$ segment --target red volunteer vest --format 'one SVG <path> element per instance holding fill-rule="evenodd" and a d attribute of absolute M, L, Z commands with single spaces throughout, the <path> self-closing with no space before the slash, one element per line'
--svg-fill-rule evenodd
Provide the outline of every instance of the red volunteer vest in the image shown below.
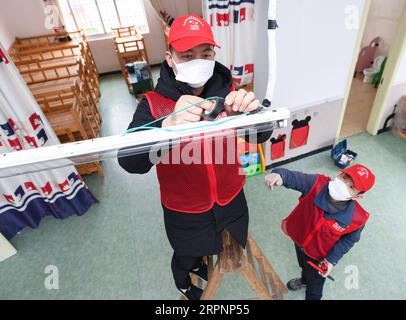
<path fill-rule="evenodd" d="M 299 246 L 303 248 L 305 253 L 310 257 L 317 260 L 325 258 L 338 240 L 345 234 L 351 233 L 365 225 L 369 217 L 369 213 L 364 210 L 356 201 L 355 204 L 355 210 L 351 224 L 347 228 L 343 228 L 333 219 L 328 220 L 324 218 L 324 210 L 314 204 L 315 198 L 323 188 L 331 179 L 323 175 L 319 175 L 310 192 L 304 197 L 299 199 L 299 203 L 289 216 L 282 221 L 282 230 Z"/>
<path fill-rule="evenodd" d="M 210 210 L 213 206 L 215 202 L 220 205 L 227 205 L 240 192 L 244 185 L 245 181 L 245 177 L 240 170 L 241 166 L 237 154 L 237 146 L 235 150 L 234 161 L 228 161 L 233 163 L 227 164 L 227 139 L 223 139 L 222 148 L 215 145 L 215 138 L 208 142 L 208 139 L 203 138 L 193 142 L 181 143 L 177 146 L 172 148 L 165 156 L 169 161 L 157 164 L 157 174 L 160 186 L 161 201 L 166 208 L 176 211 L 188 213 L 201 213 Z M 145 95 L 150 107 L 151 113 L 154 119 L 160 118 L 173 112 L 176 102 L 161 95 L 155 92 L 148 92 Z M 197 161 L 186 164 L 179 155 L 183 155 L 185 152 L 189 155 L 197 150 L 201 153 L 200 162 Z M 236 139 L 234 138 L 234 146 L 236 146 Z M 206 159 L 211 159 L 211 161 L 203 161 Z M 215 149 L 217 154 L 213 154 Z"/>

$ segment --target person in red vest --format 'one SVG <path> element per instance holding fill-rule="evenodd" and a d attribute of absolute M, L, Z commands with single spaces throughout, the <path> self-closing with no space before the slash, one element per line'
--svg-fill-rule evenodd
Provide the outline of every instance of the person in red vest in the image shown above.
<path fill-rule="evenodd" d="M 274 169 L 271 174 L 265 177 L 265 184 L 272 190 L 274 186 L 281 186 L 301 192 L 299 203 L 289 216 L 282 221 L 282 231 L 294 241 L 298 262 L 302 270 L 301 277 L 290 280 L 287 284 L 288 290 L 295 291 L 306 288 L 306 300 L 317 300 L 321 299 L 325 280 L 339 260 L 360 240 L 361 233 L 369 217 L 369 213 L 363 209 L 358 202 L 366 191 L 371 189 L 375 181 L 375 176 L 368 167 L 358 164 L 342 170 L 334 180 L 320 174 L 306 174 L 281 168 Z M 319 266 L 323 273 L 308 264 L 308 260 Z"/>
<path fill-rule="evenodd" d="M 230 162 L 224 161 L 220 164 L 214 161 L 204 161 L 200 163 L 158 163 L 156 166 L 159 183 L 167 237 L 174 251 L 171 267 L 176 286 L 188 299 L 195 300 L 200 299 L 203 291 L 191 283 L 190 273 L 194 273 L 207 281 L 207 265 L 202 262 L 202 257 L 217 254 L 223 250 L 222 232 L 225 228 L 241 246 L 245 247 L 248 233 L 248 208 L 243 189 L 245 178 L 242 174 L 236 149 Z M 165 60 L 162 64 L 157 85 L 153 92 L 148 92 L 138 105 L 128 129 L 135 128 L 199 102 L 204 98 L 218 96 L 225 98 L 225 107 L 220 117 L 232 116 L 245 112 L 256 110 L 260 104 L 254 93 L 241 89 L 235 92 L 230 70 L 215 60 L 214 46 L 218 46 L 214 39 L 210 26 L 199 16 L 193 14 L 176 18 L 171 25 L 168 40 L 168 50 L 165 54 Z M 150 125 L 160 128 L 201 121 L 203 113 L 211 111 L 214 103 L 207 101 Z M 148 172 L 154 164 L 148 154 L 126 156 L 121 150 L 118 155 L 120 166 L 128 172 L 140 174 Z M 269 139 L 272 132 L 265 132 L 255 135 L 256 143 L 262 143 Z M 199 142 L 199 148 L 206 148 L 205 144 Z M 173 155 L 172 149 L 165 154 Z M 223 149 L 223 154 L 227 156 L 227 150 Z M 252 141 L 250 135 L 245 139 Z M 213 151 L 212 158 L 216 156 Z"/>

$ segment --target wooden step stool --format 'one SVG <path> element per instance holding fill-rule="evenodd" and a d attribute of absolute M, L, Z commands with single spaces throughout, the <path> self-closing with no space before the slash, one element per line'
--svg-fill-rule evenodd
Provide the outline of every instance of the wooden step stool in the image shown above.
<path fill-rule="evenodd" d="M 248 283 L 259 299 L 269 300 L 274 299 L 283 299 L 283 295 L 288 291 L 253 238 L 251 234 L 248 235 L 247 243 L 245 251 L 233 238 L 226 230 L 222 233 L 224 250 L 218 254 L 215 263 L 213 256 L 205 257 L 208 265 L 208 282 L 200 300 L 211 300 L 215 295 L 217 290 L 220 285 L 223 278 L 226 273 L 230 273 L 239 272 Z M 197 275 L 192 275 L 192 281 L 194 285 L 202 287 L 202 281 Z M 187 299 L 182 296 L 181 299 Z"/>

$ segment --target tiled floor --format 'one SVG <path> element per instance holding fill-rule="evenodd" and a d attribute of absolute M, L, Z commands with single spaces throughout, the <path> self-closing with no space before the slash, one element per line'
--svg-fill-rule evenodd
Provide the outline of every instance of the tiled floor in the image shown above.
<path fill-rule="evenodd" d="M 81 217 L 74 216 L 62 221 L 51 218 L 44 219 L 37 230 L 26 229 L 10 241 L 18 250 L 18 254 L 0 264 L 0 299 L 176 299 L 180 296 L 174 285 L 170 269 L 171 249 L 165 233 L 155 170 L 143 175 L 131 175 L 122 170 L 115 159 L 102 161 L 106 176 L 103 180 L 95 174 L 85 178 L 90 189 L 100 201 Z M 327 281 L 324 299 L 406 299 L 406 235 L 405 202 L 406 170 L 406 142 L 388 132 L 374 137 L 364 134 L 357 135 L 349 139 L 349 147 L 359 154 L 358 161 L 370 166 L 377 176 L 376 187 L 366 195 L 362 203 L 371 213 L 371 217 L 363 233 L 361 241 L 344 258 L 333 271 L 336 282 Z M 248 178 L 245 188 L 250 211 L 250 231 L 284 282 L 299 274 L 292 243 L 281 231 L 280 222 L 297 203 L 297 192 L 281 189 L 271 192 L 263 186 L 263 176 Z M 103 135 L 118 134 L 126 128 L 136 107 L 135 99 L 129 95 L 120 74 L 101 78 L 101 111 L 103 115 Z M 329 151 L 288 164 L 286 168 L 307 172 L 319 172 L 333 176 L 337 170 L 329 159 Z M 215 299 L 253 299 L 255 295 L 239 275 L 227 275 Z M 59 271 L 59 290 L 47 290 L 43 284 L 46 278 L 45 269 L 46 265 L 55 265 Z M 349 276 L 354 275 L 354 270 L 358 271 L 359 289 L 348 289 Z M 303 292 L 287 293 L 285 299 L 303 299 Z"/>

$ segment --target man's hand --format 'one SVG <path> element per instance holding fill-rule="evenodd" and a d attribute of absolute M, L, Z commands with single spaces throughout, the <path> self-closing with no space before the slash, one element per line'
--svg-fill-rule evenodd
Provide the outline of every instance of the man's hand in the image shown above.
<path fill-rule="evenodd" d="M 233 116 L 245 112 L 250 112 L 257 109 L 260 104 L 260 102 L 252 91 L 248 92 L 244 89 L 240 89 L 237 91 L 233 91 L 228 94 L 225 99 L 225 110 L 228 116 Z"/>
<path fill-rule="evenodd" d="M 283 181 L 281 176 L 279 174 L 275 173 L 271 173 L 265 177 L 265 183 L 272 191 L 275 185 L 276 186 L 281 186 L 283 185 Z"/>
<path fill-rule="evenodd" d="M 210 101 L 204 101 L 190 108 L 164 119 L 162 123 L 162 127 L 166 127 L 188 123 L 199 122 L 201 118 L 204 111 L 210 112 L 213 107 L 214 107 L 214 103 Z M 174 112 L 178 111 L 198 102 L 204 100 L 201 98 L 196 96 L 190 95 L 182 95 L 177 102 L 175 106 Z"/>
<path fill-rule="evenodd" d="M 324 260 L 320 262 L 319 267 L 324 270 L 326 270 L 322 273 L 323 272 L 319 272 L 320 275 L 325 278 L 329 275 L 334 267 L 332 264 L 325 259 Z"/>

